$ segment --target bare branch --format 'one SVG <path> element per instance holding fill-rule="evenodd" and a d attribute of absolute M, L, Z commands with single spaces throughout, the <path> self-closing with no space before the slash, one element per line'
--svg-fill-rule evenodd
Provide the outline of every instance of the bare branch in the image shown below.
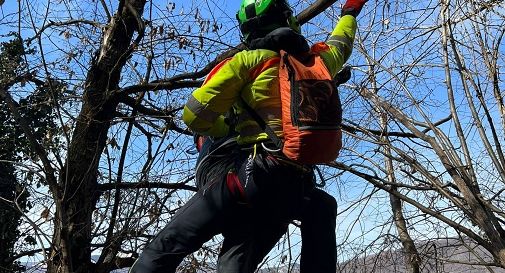
<path fill-rule="evenodd" d="M 297 18 L 298 22 L 302 25 L 308 22 L 319 14 L 326 10 L 328 8 L 337 1 L 335 0 L 319 0 L 312 4 L 306 9 L 299 14 L 298 13 Z"/>
<path fill-rule="evenodd" d="M 57 22 L 51 21 L 38 30 L 34 37 L 32 37 L 28 39 L 26 39 L 27 44 L 29 45 L 33 40 L 38 39 L 43 32 L 49 28 L 54 27 L 85 24 L 86 25 L 90 25 L 97 28 L 99 28 L 102 26 L 98 23 L 99 22 L 82 19 L 72 19 L 74 20 L 70 20 L 61 22 Z"/>
<path fill-rule="evenodd" d="M 107 16 L 109 23 L 111 19 L 111 17 L 112 17 L 110 12 L 108 8 L 106 2 L 105 4 L 105 0 L 100 0 L 101 3 Z"/>
<path fill-rule="evenodd" d="M 180 107 L 174 110 L 166 110 L 166 111 L 150 108 L 147 107 L 139 103 L 136 103 L 136 99 L 134 99 L 128 96 L 121 96 L 120 101 L 124 103 L 140 113 L 154 117 L 158 117 L 158 118 L 171 120 L 173 117 L 174 112 L 180 111 Z"/>
<path fill-rule="evenodd" d="M 187 182 L 173 183 L 151 182 L 143 182 L 139 183 L 122 183 L 117 185 L 113 183 L 100 184 L 97 189 L 102 192 L 112 190 L 116 188 L 125 190 L 128 189 L 151 188 L 167 189 L 178 190 L 186 190 L 195 192 L 198 190 L 193 186 L 187 185 Z M 195 177 L 190 177 L 189 181 Z"/>
<path fill-rule="evenodd" d="M 399 137 L 410 138 L 416 138 L 418 137 L 414 134 L 410 133 L 398 132 L 392 132 L 376 130 L 365 128 L 363 128 L 356 124 L 348 120 L 346 121 L 350 123 L 350 125 L 346 124 L 342 124 L 342 130 L 343 130 L 352 134 L 355 134 L 356 132 L 374 134 L 372 135 L 381 136 Z"/>
<path fill-rule="evenodd" d="M 380 189 L 390 193 L 414 206 L 424 213 L 425 213 L 447 224 L 456 230 L 460 231 L 488 249 L 492 249 L 492 244 L 488 242 L 475 233 L 471 230 L 445 216 L 426 207 L 417 201 L 404 195 L 403 195 L 396 191 L 391 191 L 390 188 L 384 185 L 377 176 L 358 171 L 344 164 L 339 162 L 335 162 L 330 164 L 330 165 L 342 170 L 344 170 L 364 179 L 372 184 L 376 187 Z"/>
<path fill-rule="evenodd" d="M 185 81 L 174 79 L 168 79 L 164 81 L 157 81 L 150 83 L 146 84 L 134 85 L 123 88 L 116 91 L 117 94 L 123 93 L 128 94 L 132 94 L 145 91 L 172 90 L 184 88 L 196 88 L 200 86 L 204 81 Z"/>

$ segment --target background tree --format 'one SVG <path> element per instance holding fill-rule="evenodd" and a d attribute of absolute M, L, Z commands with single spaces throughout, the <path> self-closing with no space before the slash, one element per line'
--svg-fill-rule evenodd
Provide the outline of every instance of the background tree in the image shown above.
<path fill-rule="evenodd" d="M 21 186 L 15 175 L 14 160 L 17 145 L 13 145 L 10 140 L 15 139 L 16 128 L 10 121 L 10 113 L 7 111 L 4 103 L 0 100 L 0 125 L 0 135 L 4 137 L 0 149 L 0 171 L 2 175 L 0 178 L 0 202 L 2 202 L 0 209 L 0 215 L 1 219 L 11 219 L 13 220 L 1 226 L 0 235 L 0 272 L 19 272 L 24 268 L 7 260 L 15 256 L 14 245 L 18 240 L 19 235 L 18 226 L 20 223 L 21 214 L 15 206 L 11 205 L 12 203 L 20 193 Z M 10 43 L 4 43 L 0 49 L 0 66 L 2 69 L 0 72 L 0 88 L 4 89 L 10 78 L 15 77 L 15 70 L 21 61 L 19 57 L 22 53 L 22 47 L 19 41 L 14 41 Z"/>
<path fill-rule="evenodd" d="M 414 3 L 386 2 L 382 11 L 375 10 L 376 24 L 372 24 L 362 34 L 363 40 L 359 47 L 366 65 L 359 68 L 366 76 L 357 76 L 351 86 L 347 108 L 353 119 L 348 121 L 359 129 L 350 131 L 359 149 L 348 151 L 352 163 L 339 162 L 335 166 L 361 177 L 378 189 L 389 192 L 392 197 L 401 199 L 407 204 L 403 209 L 407 216 L 407 225 L 410 234 L 425 246 L 441 238 L 456 237 L 461 245 L 478 245 L 486 250 L 489 256 L 469 263 L 504 267 L 503 196 L 503 72 L 503 1 L 436 1 L 420 8 Z M 367 231 L 380 229 L 385 244 L 403 241 L 401 237 L 396 240 L 396 233 L 383 233 L 384 227 L 380 223 Z M 429 253 L 426 249 L 423 254 L 425 268 Z"/>
<path fill-rule="evenodd" d="M 40 180 L 31 174 L 26 177 L 24 182 L 19 182 L 20 178 L 16 170 L 16 166 L 25 160 L 36 157 L 24 137 L 24 133 L 18 124 L 14 121 L 5 101 L 1 98 L 0 103 L 0 174 L 0 201 L 2 205 L 0 209 L 1 219 L 5 220 L 1 226 L 0 257 L 0 272 L 16 272 L 24 270 L 24 267 L 14 260 L 18 254 L 15 250 L 15 244 L 21 236 L 28 245 L 34 245 L 35 238 L 29 234 L 21 235 L 19 227 L 22 219 L 22 214 L 32 206 L 27 200 L 29 194 L 27 190 L 27 183 L 40 184 Z M 47 85 L 40 81 L 35 81 L 36 87 L 30 95 L 20 100 L 19 114 L 30 121 L 30 126 L 35 130 L 38 139 L 43 139 L 47 136 L 54 134 L 55 128 L 51 106 L 47 103 L 50 99 L 47 90 Z M 0 89 L 5 90 L 16 84 L 24 84 L 32 75 L 22 73 L 27 68 L 22 56 L 33 53 L 33 51 L 25 49 L 20 39 L 11 34 L 16 38 L 7 42 L 2 43 L 0 49 Z M 46 148 L 52 148 L 49 144 Z"/>

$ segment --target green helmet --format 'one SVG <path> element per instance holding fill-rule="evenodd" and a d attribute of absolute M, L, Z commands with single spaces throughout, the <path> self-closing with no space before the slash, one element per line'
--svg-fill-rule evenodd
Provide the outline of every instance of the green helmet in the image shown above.
<path fill-rule="evenodd" d="M 246 41 L 249 41 L 254 38 L 260 37 L 275 29 L 282 27 L 290 27 L 300 33 L 300 27 L 289 5 L 286 0 L 242 0 L 240 9 L 237 13 L 237 19 L 239 22 L 240 29 Z"/>

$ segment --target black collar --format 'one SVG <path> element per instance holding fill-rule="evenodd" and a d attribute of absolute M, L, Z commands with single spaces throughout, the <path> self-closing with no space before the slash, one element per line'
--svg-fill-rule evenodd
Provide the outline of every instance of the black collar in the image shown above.
<path fill-rule="evenodd" d="M 278 28 L 272 31 L 263 37 L 254 39 L 250 42 L 248 44 L 249 49 L 268 49 L 273 51 L 277 51 L 283 50 L 291 54 L 297 54 L 309 52 L 310 48 L 305 38 L 300 34 L 296 32 L 292 29 L 288 27 L 281 27 L 283 28 Z"/>

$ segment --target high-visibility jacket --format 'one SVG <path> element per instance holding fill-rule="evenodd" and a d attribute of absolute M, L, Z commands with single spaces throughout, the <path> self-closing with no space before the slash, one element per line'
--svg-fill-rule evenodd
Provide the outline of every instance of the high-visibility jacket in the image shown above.
<path fill-rule="evenodd" d="M 239 144 L 252 143 L 268 139 L 268 136 L 248 114 L 241 106 L 240 96 L 253 108 L 278 135 L 282 138 L 281 115 L 281 105 L 278 76 L 280 56 L 278 52 L 264 49 L 242 51 L 233 56 L 230 60 L 224 63 L 213 73 L 212 77 L 208 77 L 204 84 L 193 92 L 184 108 L 183 119 L 190 129 L 199 134 L 217 137 L 228 135 L 229 127 L 224 116 L 233 106 L 239 117 L 235 129 L 239 134 L 237 140 Z M 346 15 L 341 18 L 327 41 L 313 45 L 311 51 L 321 56 L 330 73 L 334 77 L 342 67 L 351 54 L 357 25 L 356 20 L 352 15 Z"/>

